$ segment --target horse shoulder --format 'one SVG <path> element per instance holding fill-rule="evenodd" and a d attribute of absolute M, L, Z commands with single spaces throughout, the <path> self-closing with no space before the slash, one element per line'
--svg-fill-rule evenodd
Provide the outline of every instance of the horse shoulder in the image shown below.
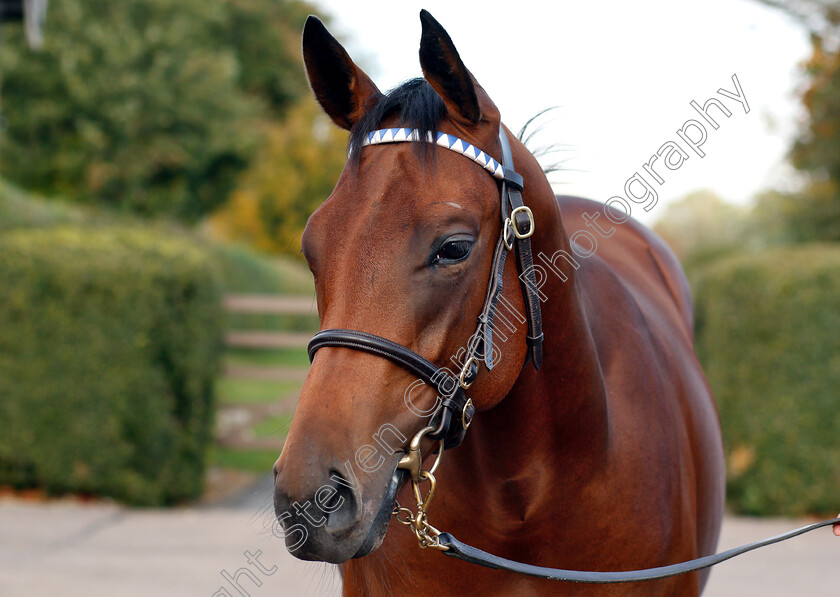
<path fill-rule="evenodd" d="M 596 253 L 612 270 L 639 303 L 653 305 L 659 315 L 668 314 L 673 316 L 673 321 L 693 344 L 693 304 L 688 283 L 677 258 L 663 240 L 651 230 L 631 218 L 620 224 L 610 221 L 605 214 L 605 205 L 592 200 L 573 196 L 557 196 L 563 223 L 567 233 L 571 238 L 579 231 L 587 232 L 597 243 Z M 592 224 L 593 216 L 597 217 L 597 226 Z"/>

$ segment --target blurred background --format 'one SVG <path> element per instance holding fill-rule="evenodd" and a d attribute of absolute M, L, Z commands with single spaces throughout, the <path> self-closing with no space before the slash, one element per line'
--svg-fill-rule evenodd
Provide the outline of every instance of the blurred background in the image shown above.
<path fill-rule="evenodd" d="M 831 0 L 719 0 L 691 2 L 499 3 L 255 0 L 0 0 L 0 519 L 0 551 L 12 561 L 40 550 L 29 521 L 79 519 L 60 544 L 142 506 L 220 517 L 225 508 L 241 508 L 244 518 L 216 520 L 228 535 L 211 555 L 167 568 L 171 594 L 213 594 L 221 568 L 242 566 L 242 552 L 265 540 L 270 498 L 264 479 L 281 450 L 308 364 L 305 345 L 318 323 L 311 277 L 300 255 L 300 235 L 309 214 L 328 196 L 346 160 L 346 135 L 324 118 L 309 92 L 300 57 L 300 34 L 307 14 L 318 14 L 383 90 L 418 75 L 419 8 L 427 8 L 448 29 L 465 62 L 499 107 L 513 132 L 542 110 L 536 140 L 556 191 L 605 201 L 624 192 L 624 184 L 695 113 L 688 102 L 705 103 L 737 75 L 750 106 L 749 114 L 736 104 L 704 144 L 705 157 L 692 156 L 659 186 L 656 206 L 633 213 L 667 240 L 686 268 L 695 297 L 697 349 L 720 408 L 726 443 L 729 510 L 734 514 L 796 517 L 835 514 L 840 507 L 840 58 L 840 5 Z M 0 572 L 0 594 L 48 594 L 35 567 L 22 581 L 14 566 Z M 332 573 L 310 565 L 304 573 L 328 579 L 280 594 L 318 594 L 336 590 Z M 115 594 L 107 585 L 88 585 L 79 594 Z M 185 526 L 197 544 L 205 526 Z M 128 562 L 108 564 L 130 579 Z M 68 589 L 60 573 L 49 590 Z M 67 578 L 82 564 L 65 560 Z M 126 549 L 107 543 L 102 554 Z"/>

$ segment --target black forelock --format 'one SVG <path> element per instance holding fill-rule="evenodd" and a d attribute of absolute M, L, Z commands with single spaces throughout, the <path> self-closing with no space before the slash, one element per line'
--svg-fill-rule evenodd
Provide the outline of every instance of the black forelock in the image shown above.
<path fill-rule="evenodd" d="M 354 166 L 358 164 L 364 139 L 372 132 L 380 128 L 384 120 L 396 114 L 399 126 L 420 130 L 421 139 L 425 139 L 430 132 L 435 133 L 446 112 L 445 103 L 424 78 L 415 78 L 405 82 L 384 95 L 374 107 L 370 109 L 356 122 L 351 130 L 349 141 L 350 159 Z M 426 143 L 413 143 L 423 157 L 428 156 L 428 149 L 433 145 Z"/>

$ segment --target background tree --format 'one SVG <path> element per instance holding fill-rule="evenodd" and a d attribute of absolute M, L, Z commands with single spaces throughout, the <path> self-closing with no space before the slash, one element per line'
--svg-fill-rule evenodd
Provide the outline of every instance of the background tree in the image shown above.
<path fill-rule="evenodd" d="M 803 66 L 804 82 L 802 96 L 804 119 L 790 153 L 791 163 L 806 176 L 802 190 L 795 193 L 767 193 L 761 198 L 759 209 L 778 217 L 782 225 L 783 235 L 787 240 L 797 242 L 820 241 L 840 241 L 840 5 L 834 0 L 760 0 L 765 4 L 781 9 L 805 26 L 811 36 L 812 55 Z"/>
<path fill-rule="evenodd" d="M 43 51 L 36 53 L 24 47 L 20 25 L 4 27 L 0 69 L 3 74 L 3 114 L 5 126 L 0 142 L 0 174 L 26 187 L 146 215 L 162 214 L 193 222 L 223 203 L 258 146 L 264 120 L 278 117 L 306 89 L 298 51 L 299 33 L 310 6 L 298 0 L 97 0 L 65 1 L 51 4 Z"/>
<path fill-rule="evenodd" d="M 346 133 L 334 126 L 322 112 L 313 99 L 307 97 L 292 108 L 283 122 L 271 126 L 268 130 L 266 144 L 251 168 L 243 175 L 241 183 L 224 206 L 210 218 L 211 230 L 226 239 L 246 242 L 263 251 L 298 256 L 300 249 L 300 235 L 309 216 L 331 192 L 346 160 Z"/>
<path fill-rule="evenodd" d="M 233 48 L 238 60 L 240 87 L 251 94 L 259 96 L 268 108 L 272 117 L 282 116 L 299 99 L 309 94 L 301 57 L 301 33 L 307 16 L 316 11 L 310 4 L 296 0 L 225 0 L 228 10 L 225 31 L 226 45 Z"/>
<path fill-rule="evenodd" d="M 759 0 L 761 3 L 781 10 L 803 25 L 812 36 L 835 49 L 840 42 L 840 32 L 837 27 L 840 23 L 840 5 L 834 0 Z"/>

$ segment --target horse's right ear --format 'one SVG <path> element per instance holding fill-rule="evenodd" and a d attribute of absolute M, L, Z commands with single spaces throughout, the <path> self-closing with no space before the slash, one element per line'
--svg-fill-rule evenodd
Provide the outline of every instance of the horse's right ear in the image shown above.
<path fill-rule="evenodd" d="M 368 108 L 373 106 L 383 96 L 375 84 L 352 60 L 344 48 L 329 32 L 317 17 L 310 15 L 307 19 L 304 27 L 302 44 L 304 61 L 308 78 L 317 100 L 323 109 L 337 125 L 348 130 L 355 124 Z"/>

